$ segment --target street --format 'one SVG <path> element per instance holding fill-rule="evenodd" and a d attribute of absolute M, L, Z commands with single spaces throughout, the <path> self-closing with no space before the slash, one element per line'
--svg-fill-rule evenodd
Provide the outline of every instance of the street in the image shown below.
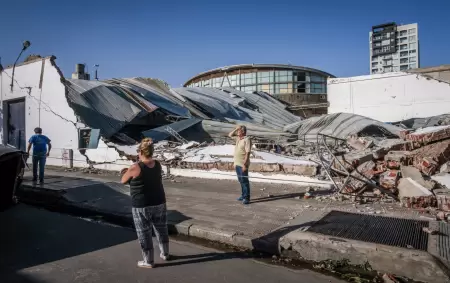
<path fill-rule="evenodd" d="M 284 267 L 266 264 L 247 257 L 243 252 L 223 252 L 185 242 L 171 241 L 171 253 L 174 257 L 172 261 L 166 262 L 157 261 L 157 269 L 140 269 L 135 266 L 140 257 L 140 251 L 134 231 L 129 229 L 100 223 L 48 211 L 21 204 L 0 214 L 2 229 L 0 236 L 0 274 L 1 282 L 10 283 L 17 282 L 40 283 L 67 282 L 228 282 L 306 282 L 310 283 L 341 282 L 340 280 L 308 270 L 291 270 Z"/>

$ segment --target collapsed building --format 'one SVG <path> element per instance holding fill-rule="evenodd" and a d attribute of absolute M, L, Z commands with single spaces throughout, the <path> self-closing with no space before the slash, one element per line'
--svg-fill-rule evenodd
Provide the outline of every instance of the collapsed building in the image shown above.
<path fill-rule="evenodd" d="M 151 137 L 156 143 L 156 156 L 165 166 L 166 173 L 185 176 L 227 179 L 234 179 L 231 140 L 226 136 L 238 125 L 245 125 L 254 142 L 251 158 L 250 176 L 253 181 L 273 182 L 333 187 L 342 195 L 355 199 L 383 199 L 398 200 L 410 207 L 429 207 L 449 211 L 448 179 L 450 152 L 450 120 L 447 115 L 427 118 L 414 118 L 391 124 L 360 115 L 340 112 L 304 119 L 289 113 L 287 104 L 264 92 L 243 92 L 229 87 L 211 88 L 196 87 L 172 88 L 160 80 L 145 78 L 113 79 L 102 81 L 64 78 L 55 63 L 55 57 L 45 57 L 23 63 L 16 67 L 14 81 L 11 68 L 6 68 L 1 74 L 1 136 L 2 142 L 25 150 L 25 140 L 33 131 L 34 127 L 40 126 L 52 141 L 53 149 L 47 163 L 54 166 L 86 167 L 110 170 L 119 170 L 131 164 L 136 158 L 136 146 L 142 137 Z"/>

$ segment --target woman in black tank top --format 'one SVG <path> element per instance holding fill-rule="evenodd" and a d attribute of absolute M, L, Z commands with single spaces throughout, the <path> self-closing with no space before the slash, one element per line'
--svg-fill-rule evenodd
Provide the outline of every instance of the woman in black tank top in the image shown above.
<path fill-rule="evenodd" d="M 152 158 L 154 149 L 152 140 L 148 138 L 144 138 L 138 148 L 139 160 L 128 169 L 123 169 L 121 182 L 124 184 L 130 183 L 130 192 L 132 203 L 132 210 L 133 218 L 137 234 L 142 250 L 144 260 L 138 262 L 138 267 L 150 268 L 154 267 L 154 259 L 152 237 L 152 227 L 154 230 L 159 243 L 160 253 L 160 257 L 164 260 L 168 260 L 169 254 L 169 242 L 167 224 L 166 202 L 164 189 L 162 181 L 162 171 L 161 164 Z"/>

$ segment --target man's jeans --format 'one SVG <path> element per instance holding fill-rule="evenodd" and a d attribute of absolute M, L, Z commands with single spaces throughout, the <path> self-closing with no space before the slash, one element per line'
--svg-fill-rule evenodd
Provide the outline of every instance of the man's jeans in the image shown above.
<path fill-rule="evenodd" d="M 38 164 L 39 166 L 39 180 L 42 182 L 44 179 L 44 172 L 46 160 L 46 153 L 35 153 L 33 152 L 32 162 L 33 172 L 33 180 L 37 180 L 38 174 Z"/>
<path fill-rule="evenodd" d="M 237 166 L 235 167 L 237 176 L 241 186 L 242 192 L 242 198 L 249 201 L 250 199 L 250 187 L 248 175 L 248 168 L 244 173 L 241 166 Z"/>

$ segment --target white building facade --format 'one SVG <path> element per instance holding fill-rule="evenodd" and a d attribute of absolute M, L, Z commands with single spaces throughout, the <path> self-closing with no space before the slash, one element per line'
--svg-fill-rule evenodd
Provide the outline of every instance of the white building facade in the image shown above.
<path fill-rule="evenodd" d="M 419 41 L 418 24 L 396 25 L 395 22 L 372 27 L 372 31 L 369 34 L 370 66 L 370 74 L 377 74 L 391 72 L 405 71 L 411 69 L 420 68 Z"/>
<path fill-rule="evenodd" d="M 443 65 L 443 66 L 410 70 L 406 72 L 392 72 L 388 73 L 344 78 L 336 78 L 328 79 L 328 97 L 330 105 L 328 111 L 330 113 L 347 112 L 361 115 L 384 122 L 396 122 L 412 118 L 421 118 L 450 113 L 450 65 Z"/>
<path fill-rule="evenodd" d="M 66 86 L 61 82 L 64 78 L 55 62 L 56 58 L 52 56 L 18 64 L 15 69 L 13 84 L 12 80 L 12 68 L 8 67 L 0 72 L 0 142 L 5 145 L 9 145 L 25 150 L 30 136 L 34 134 L 34 128 L 39 127 L 43 128 L 43 133 L 51 139 L 52 147 L 51 153 L 47 161 L 48 165 L 72 167 L 86 167 L 90 165 L 98 169 L 113 170 L 119 170 L 131 164 L 126 158 L 120 157 L 116 150 L 107 146 L 101 139 L 97 149 L 85 149 L 82 154 L 79 149 L 79 130 L 86 128 L 84 124 L 79 123 L 74 111 L 69 105 L 66 98 Z"/>

